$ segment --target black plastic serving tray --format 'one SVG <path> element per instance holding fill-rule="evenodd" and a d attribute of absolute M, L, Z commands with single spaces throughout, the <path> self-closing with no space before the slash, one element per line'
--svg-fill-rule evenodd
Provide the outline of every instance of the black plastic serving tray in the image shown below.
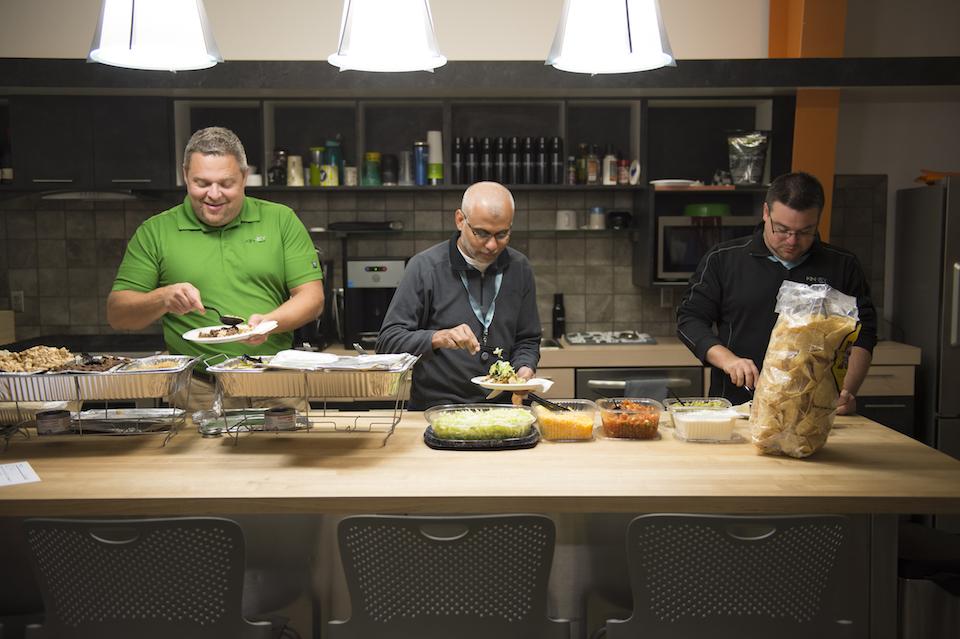
<path fill-rule="evenodd" d="M 509 438 L 497 440 L 490 439 L 478 440 L 447 440 L 438 438 L 433 431 L 432 426 L 428 426 L 424 432 L 423 438 L 426 445 L 432 449 L 441 450 L 504 450 L 523 449 L 535 447 L 540 439 L 539 431 L 534 427 L 527 436 L 517 438 Z"/>

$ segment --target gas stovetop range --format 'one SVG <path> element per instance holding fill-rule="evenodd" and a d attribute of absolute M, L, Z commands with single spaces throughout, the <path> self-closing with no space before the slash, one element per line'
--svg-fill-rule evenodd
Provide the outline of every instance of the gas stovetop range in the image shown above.
<path fill-rule="evenodd" d="M 585 331 L 581 332 L 567 333 L 565 337 L 570 344 L 587 345 L 646 344 L 656 344 L 656 340 L 648 334 L 631 331 Z"/>

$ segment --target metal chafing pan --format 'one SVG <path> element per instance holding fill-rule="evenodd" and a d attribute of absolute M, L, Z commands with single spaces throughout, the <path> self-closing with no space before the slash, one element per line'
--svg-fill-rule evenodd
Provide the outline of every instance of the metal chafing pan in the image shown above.
<path fill-rule="evenodd" d="M 415 360 L 398 371 L 364 370 L 297 370 L 233 368 L 241 358 L 231 358 L 217 365 L 208 367 L 207 371 L 217 377 L 225 396 L 238 397 L 300 397 L 307 396 L 313 398 L 393 398 L 397 396 Z M 270 357 L 262 357 L 264 363 L 269 361 Z"/>
<path fill-rule="evenodd" d="M 21 402 L 131 399 L 159 397 L 171 394 L 180 385 L 184 383 L 198 359 L 187 356 L 166 355 L 140 359 L 111 372 L 95 373 L 74 373 L 0 374 L 0 401 L 16 401 Z M 132 366 L 158 360 L 170 361 L 173 367 L 160 370 L 127 370 Z"/>

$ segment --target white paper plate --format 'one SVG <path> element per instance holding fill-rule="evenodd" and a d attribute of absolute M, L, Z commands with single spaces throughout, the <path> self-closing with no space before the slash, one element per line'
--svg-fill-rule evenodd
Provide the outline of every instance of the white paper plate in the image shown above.
<path fill-rule="evenodd" d="M 696 180 L 682 179 L 659 179 L 650 181 L 650 184 L 657 186 L 691 186 L 698 183 Z"/>
<path fill-rule="evenodd" d="M 220 328 L 228 328 L 224 325 L 215 325 L 193 329 L 184 333 L 182 336 L 185 340 L 202 343 L 216 344 L 243 341 L 253 336 L 267 334 L 278 326 L 277 322 L 273 320 L 270 320 L 259 323 L 253 330 L 233 335 L 214 337 L 200 337 L 201 333 Z"/>
<path fill-rule="evenodd" d="M 496 383 L 485 381 L 487 376 L 478 376 L 471 379 L 472 382 L 480 386 L 491 390 L 508 391 L 535 391 L 546 392 L 552 385 L 554 381 L 541 378 L 533 378 L 521 383 Z"/>

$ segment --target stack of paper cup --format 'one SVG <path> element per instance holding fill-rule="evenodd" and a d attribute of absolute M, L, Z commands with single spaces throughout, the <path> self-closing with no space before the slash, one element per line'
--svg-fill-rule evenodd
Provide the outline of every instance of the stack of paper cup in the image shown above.
<path fill-rule="evenodd" d="M 427 131 L 428 155 L 428 168 L 427 173 L 428 183 L 432 185 L 442 184 L 443 180 L 443 160 L 442 137 L 441 131 Z"/>

